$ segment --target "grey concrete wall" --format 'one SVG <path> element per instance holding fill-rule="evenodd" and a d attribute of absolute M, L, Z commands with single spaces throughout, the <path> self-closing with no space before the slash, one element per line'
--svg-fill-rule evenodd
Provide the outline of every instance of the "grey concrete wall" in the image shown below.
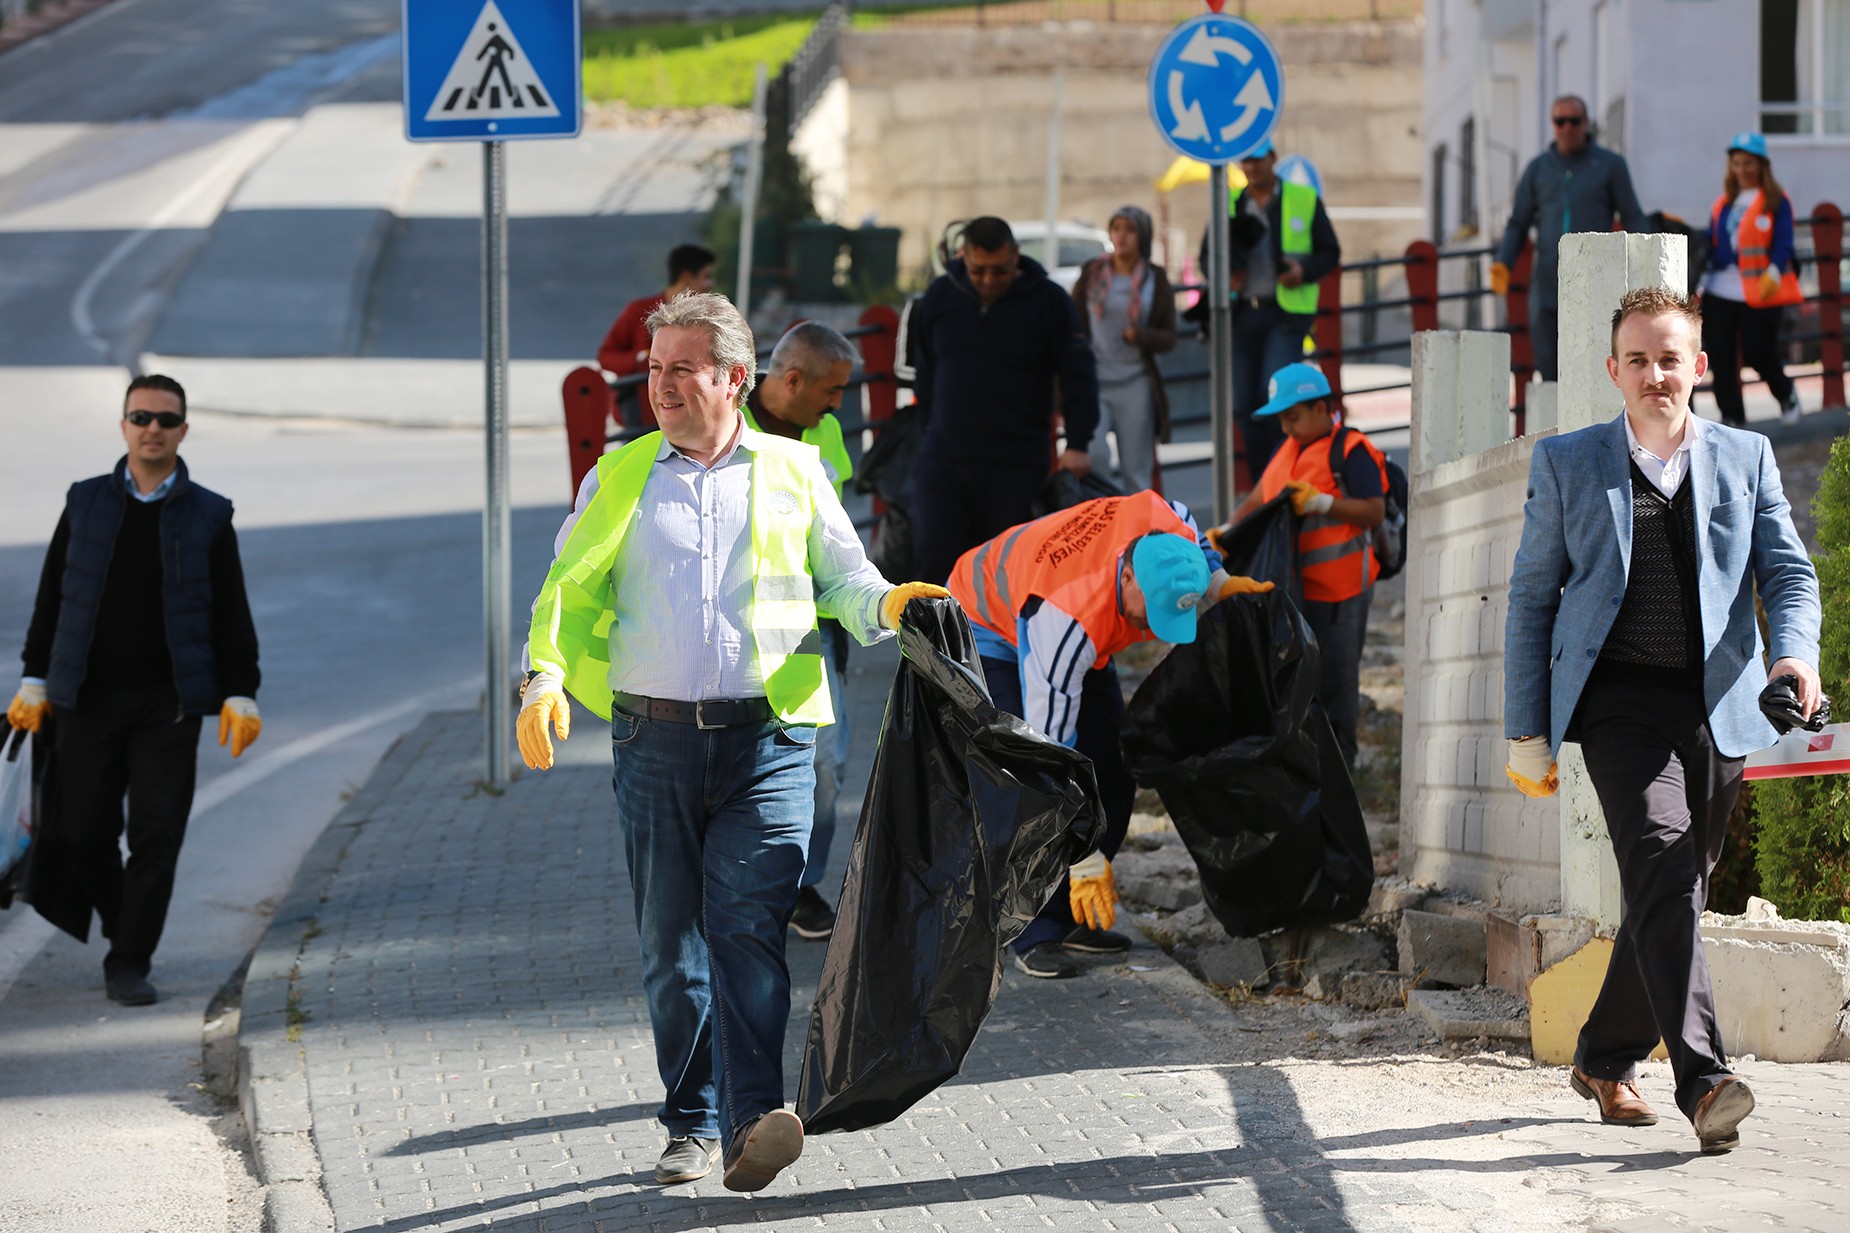
<path fill-rule="evenodd" d="M 1488 903 L 1525 912 L 1550 908 L 1559 897 L 1559 812 L 1552 801 L 1532 801 L 1511 789 L 1505 777 L 1502 713 L 1504 620 L 1511 567 L 1519 537 L 1532 436 L 1508 442 L 1508 337 L 1492 333 L 1428 332 L 1415 337 L 1412 441 L 1409 454 L 1411 500 L 1404 656 L 1405 688 L 1401 793 L 1403 873 L 1418 882 L 1465 892 Z"/>
<path fill-rule="evenodd" d="M 1157 206 L 1154 184 L 1174 159 L 1148 115 L 1146 76 L 1166 27 L 1123 24 L 1088 26 L 1075 23 L 1060 27 L 857 31 L 843 40 L 842 71 L 850 89 L 846 123 L 845 189 L 826 186 L 829 198 L 841 201 L 839 220 L 854 224 L 869 216 L 903 229 L 902 269 L 920 273 L 945 222 L 986 212 L 1020 220 L 1042 217 L 1055 70 L 1064 71 L 1061 216 L 1103 222 L 1125 202 Z M 1343 207 L 1418 207 L 1421 171 L 1420 25 L 1405 21 L 1269 29 L 1287 69 L 1286 103 L 1277 139 L 1281 151 L 1307 155 L 1319 167 L 1347 256 L 1399 252 L 1424 233 L 1420 220 L 1341 219 Z M 1206 186 L 1190 185 L 1173 194 L 1169 215 L 1192 255 L 1209 212 Z M 823 122 L 842 123 L 831 109 Z"/>

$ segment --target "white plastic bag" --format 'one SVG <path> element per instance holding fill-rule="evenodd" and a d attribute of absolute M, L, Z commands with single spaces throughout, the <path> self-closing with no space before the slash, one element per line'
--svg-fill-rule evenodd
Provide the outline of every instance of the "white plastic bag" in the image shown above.
<path fill-rule="evenodd" d="M 22 729 L 7 731 L 3 746 L 4 756 L 0 758 L 0 883 L 7 881 L 24 858 L 32 841 L 33 831 L 31 782 L 33 758 L 32 734 Z"/>

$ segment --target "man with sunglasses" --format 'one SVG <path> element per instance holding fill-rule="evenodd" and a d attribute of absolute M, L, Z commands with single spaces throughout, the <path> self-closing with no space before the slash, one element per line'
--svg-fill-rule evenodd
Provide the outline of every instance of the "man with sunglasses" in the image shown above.
<path fill-rule="evenodd" d="M 1532 227 L 1537 235 L 1529 288 L 1529 327 L 1536 371 L 1544 381 L 1557 381 L 1557 261 L 1560 236 L 1572 232 L 1610 232 L 1615 215 L 1626 232 L 1643 233 L 1652 230 L 1639 204 L 1625 158 L 1593 141 L 1586 102 L 1576 95 L 1556 97 L 1550 109 L 1554 143 L 1528 164 L 1516 188 L 1511 216 L 1490 269 L 1490 287 L 1497 296 L 1508 295 L 1510 272 Z"/>
<path fill-rule="evenodd" d="M 103 964 L 107 997 L 128 1007 L 152 1004 L 158 996 L 148 977 L 164 924 L 192 799 L 201 717 L 217 712 L 219 741 L 237 757 L 260 733 L 258 645 L 244 584 L 230 501 L 192 482 L 177 452 L 188 431 L 184 389 L 168 376 L 148 375 L 130 382 L 120 425 L 128 451 L 111 473 L 73 484 L 47 554 L 23 654 L 23 679 L 6 715 L 10 725 L 48 736 L 52 747 L 50 795 L 57 801 L 45 848 L 61 863 L 60 880 L 81 896 L 82 938 L 94 909 L 110 946 Z M 119 848 L 126 827 L 129 854 L 125 864 Z"/>

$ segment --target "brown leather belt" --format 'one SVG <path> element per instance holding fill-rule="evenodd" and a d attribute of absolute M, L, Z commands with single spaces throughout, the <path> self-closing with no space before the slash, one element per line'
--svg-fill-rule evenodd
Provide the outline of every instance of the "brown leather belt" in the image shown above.
<path fill-rule="evenodd" d="M 766 722 L 775 715 L 766 698 L 721 699 L 692 702 L 655 698 L 616 691 L 613 700 L 617 708 L 633 716 L 659 721 L 694 725 L 704 730 Z"/>

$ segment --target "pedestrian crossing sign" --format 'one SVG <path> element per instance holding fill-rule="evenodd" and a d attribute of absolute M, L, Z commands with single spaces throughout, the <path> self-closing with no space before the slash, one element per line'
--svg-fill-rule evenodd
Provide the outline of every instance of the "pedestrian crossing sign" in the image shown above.
<path fill-rule="evenodd" d="M 579 0 L 403 0 L 403 81 L 407 139 L 415 141 L 496 140 L 576 136 L 581 126 Z"/>

